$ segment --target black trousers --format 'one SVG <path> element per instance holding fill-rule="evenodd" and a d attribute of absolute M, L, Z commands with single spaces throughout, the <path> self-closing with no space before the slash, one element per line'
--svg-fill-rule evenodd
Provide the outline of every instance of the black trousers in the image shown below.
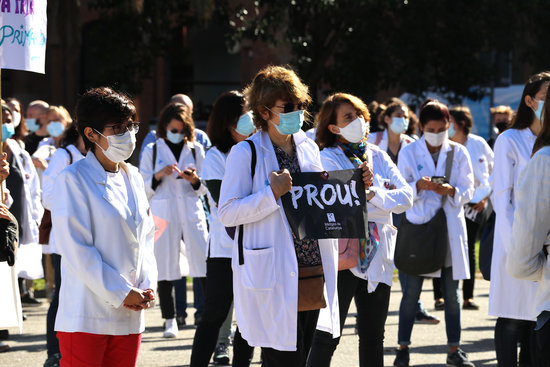
<path fill-rule="evenodd" d="M 475 243 L 477 238 L 477 233 L 479 229 L 479 224 L 470 220 L 466 218 L 466 222 L 468 241 L 468 250 L 470 273 L 470 278 L 463 281 L 463 301 L 474 298 L 474 289 L 476 269 L 475 247 Z M 444 297 L 441 290 L 441 283 L 440 278 L 432 278 L 433 285 L 434 299 L 439 299 Z"/>
<path fill-rule="evenodd" d="M 550 322 L 548 322 L 539 330 L 535 331 L 536 353 L 539 362 L 539 366 L 544 367 L 550 367 Z"/>
<path fill-rule="evenodd" d="M 520 343 L 520 350 L 519 361 L 521 365 L 528 365 L 535 366 L 536 357 L 535 346 L 535 334 L 534 330 L 536 323 L 532 321 L 519 320 L 499 317 L 497 320 L 495 328 L 495 348 L 498 365 L 500 367 L 518 367 L 518 361 L 517 345 Z M 547 350 L 548 345 L 544 346 Z"/>
<path fill-rule="evenodd" d="M 475 246 L 477 235 L 480 225 L 466 218 L 466 222 L 468 241 L 468 251 L 470 271 L 470 279 L 463 280 L 463 300 L 467 301 L 466 300 L 474 298 L 474 289 L 476 269 Z"/>
<path fill-rule="evenodd" d="M 233 278 L 230 258 L 207 258 L 206 291 L 204 305 L 204 312 L 195 333 L 192 349 L 190 367 L 207 367 L 215 349 L 220 328 L 227 317 L 229 311 L 233 300 Z M 233 366 L 242 367 L 249 367 L 254 347 L 250 347 L 237 330 L 233 346 Z"/>
<path fill-rule="evenodd" d="M 47 314 L 47 353 L 48 357 L 52 356 L 53 354 L 60 353 L 59 344 L 54 328 L 59 301 L 59 293 L 61 285 L 61 273 L 60 268 L 61 256 L 57 254 L 52 253 L 51 255 L 54 271 L 54 277 L 55 287 L 53 295 Z"/>
<path fill-rule="evenodd" d="M 359 353 L 360 367 L 383 367 L 383 353 L 384 329 L 388 311 L 391 287 L 380 282 L 374 292 L 368 293 L 367 288 L 368 282 L 355 276 L 349 269 L 338 272 L 338 296 L 340 311 L 340 324 L 342 332 L 352 298 L 355 298 L 359 338 Z M 314 336 L 312 348 L 307 363 L 308 367 L 326 367 L 330 366 L 332 356 L 339 343 L 340 338 L 333 339 L 331 334 L 317 329 Z"/>
<path fill-rule="evenodd" d="M 308 311 L 298 312 L 297 325 L 297 351 L 281 351 L 270 348 L 262 348 L 262 367 L 302 367 L 306 366 L 306 362 L 311 346 L 313 337 L 316 327 L 319 314 L 319 310 L 312 311 Z"/>

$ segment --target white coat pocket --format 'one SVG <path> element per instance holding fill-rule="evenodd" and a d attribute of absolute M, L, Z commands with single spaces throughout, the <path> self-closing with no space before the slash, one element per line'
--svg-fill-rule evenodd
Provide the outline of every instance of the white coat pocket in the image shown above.
<path fill-rule="evenodd" d="M 395 244 L 396 242 L 397 230 L 394 226 L 385 224 L 385 225 L 378 226 L 383 227 L 381 237 L 385 238 L 385 240 L 380 242 L 385 244 L 382 248 L 382 252 L 383 260 L 387 263 L 393 264 L 394 260 Z"/>
<path fill-rule="evenodd" d="M 268 248 L 252 249 L 244 249 L 244 264 L 241 271 L 243 286 L 249 289 L 258 290 L 269 290 L 274 287 L 276 278 L 275 273 L 275 267 L 274 250 L 273 246 Z"/>

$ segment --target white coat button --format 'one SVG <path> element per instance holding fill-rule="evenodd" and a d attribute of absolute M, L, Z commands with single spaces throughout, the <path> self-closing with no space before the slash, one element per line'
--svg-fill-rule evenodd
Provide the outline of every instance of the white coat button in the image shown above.
<path fill-rule="evenodd" d="M 296 277 L 296 273 L 295 272 L 291 272 L 290 275 L 294 277 L 295 275 Z"/>

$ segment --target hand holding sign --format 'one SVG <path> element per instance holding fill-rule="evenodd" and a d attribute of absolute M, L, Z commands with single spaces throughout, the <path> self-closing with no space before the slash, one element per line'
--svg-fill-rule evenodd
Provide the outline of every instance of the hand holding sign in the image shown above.
<path fill-rule="evenodd" d="M 289 171 L 286 168 L 281 171 L 277 172 L 272 172 L 270 176 L 271 186 L 275 199 L 277 200 L 292 189 L 292 178 Z"/>
<path fill-rule="evenodd" d="M 372 186 L 373 182 L 373 177 L 374 177 L 372 168 L 369 165 L 367 161 L 363 161 L 359 167 L 360 168 L 362 169 L 363 173 L 362 177 L 366 188 Z"/>

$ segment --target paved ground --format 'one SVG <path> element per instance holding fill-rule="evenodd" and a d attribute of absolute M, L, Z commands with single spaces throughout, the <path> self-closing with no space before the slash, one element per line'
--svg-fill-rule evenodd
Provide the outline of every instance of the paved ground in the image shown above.
<path fill-rule="evenodd" d="M 147 312 L 147 329 L 144 334 L 138 361 L 138 366 L 188 366 L 194 331 L 193 326 L 181 331 L 177 339 L 168 340 L 162 338 L 162 320 L 160 316 L 159 306 Z M 493 342 L 493 331 L 495 319 L 487 316 L 489 283 L 479 279 L 476 283 L 476 300 L 481 306 L 480 311 L 463 311 L 462 316 L 463 331 L 462 336 L 463 349 L 469 354 L 471 360 L 478 366 L 496 366 Z M 46 358 L 45 330 L 47 306 L 45 302 L 41 307 L 25 309 L 28 318 L 24 325 L 24 333 L 20 335 L 11 335 L 9 342 L 12 351 L 0 354 L 0 366 L 21 367 L 41 366 Z M 445 364 L 446 354 L 446 341 L 444 320 L 438 325 L 415 325 L 412 337 L 411 366 L 432 366 Z M 357 352 L 358 338 L 354 331 L 354 317 L 348 317 L 340 345 L 334 356 L 332 366 L 341 367 L 354 367 L 359 365 Z M 385 365 L 391 367 L 394 357 L 394 351 L 397 341 L 398 308 L 401 297 L 399 283 L 395 282 L 392 291 L 389 315 L 386 326 Z M 444 316 L 443 311 L 433 311 L 432 281 L 425 281 L 422 299 L 428 310 L 442 320 Z M 259 366 L 259 350 L 255 355 L 253 366 Z M 192 315 L 187 321 L 193 323 Z M 351 316 L 355 316 L 353 307 Z"/>

